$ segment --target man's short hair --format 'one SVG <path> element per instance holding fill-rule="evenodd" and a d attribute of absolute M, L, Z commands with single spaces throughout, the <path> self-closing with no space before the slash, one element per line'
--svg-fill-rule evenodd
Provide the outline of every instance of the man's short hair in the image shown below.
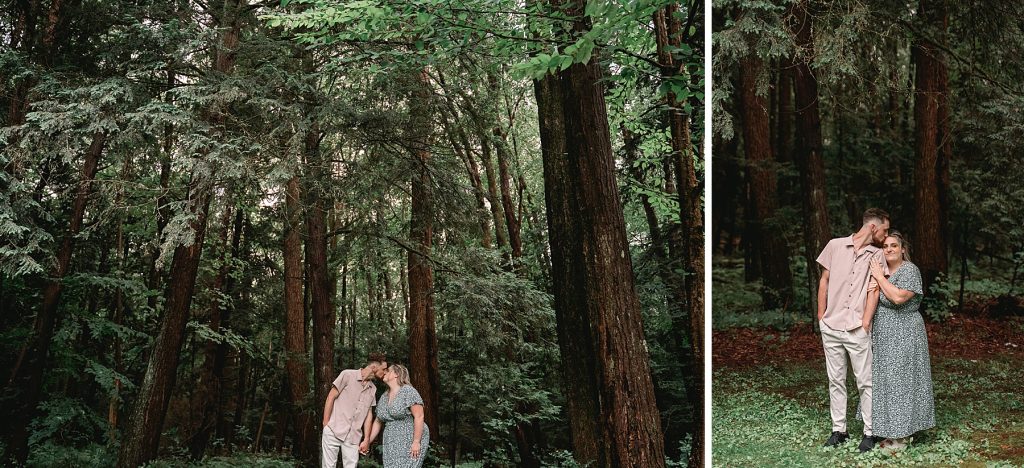
<path fill-rule="evenodd" d="M 877 208 L 872 207 L 867 209 L 863 214 L 862 223 L 866 225 L 873 220 L 876 220 L 880 223 L 890 220 L 889 214 L 884 210 Z"/>
<path fill-rule="evenodd" d="M 376 353 L 370 353 L 368 357 L 368 363 L 384 363 L 388 361 L 384 353 L 380 353 L 374 352 Z"/>

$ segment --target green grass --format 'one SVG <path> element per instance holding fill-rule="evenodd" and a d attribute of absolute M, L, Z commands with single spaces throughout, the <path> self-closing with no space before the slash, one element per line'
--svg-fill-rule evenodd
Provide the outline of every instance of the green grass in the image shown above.
<path fill-rule="evenodd" d="M 863 425 L 854 419 L 857 402 L 855 385 L 851 376 L 846 385 L 851 394 L 848 413 L 850 440 L 840 447 L 828 449 L 821 446 L 831 432 L 824 363 L 812 362 L 744 369 L 715 369 L 713 386 L 713 467 L 777 466 L 824 466 L 847 467 L 892 466 L 974 466 L 997 467 L 1024 466 L 1024 399 L 1020 398 L 1019 382 L 1024 381 L 1024 372 L 1012 356 L 997 356 L 985 361 L 933 358 L 936 407 L 936 428 L 917 434 L 908 450 L 889 455 L 878 449 L 861 455 L 857 450 Z"/>

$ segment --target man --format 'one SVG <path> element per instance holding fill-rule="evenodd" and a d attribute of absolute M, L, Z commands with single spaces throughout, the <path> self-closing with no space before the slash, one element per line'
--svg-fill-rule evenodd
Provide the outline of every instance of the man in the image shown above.
<path fill-rule="evenodd" d="M 819 284 L 817 312 L 826 359 L 829 386 L 832 433 L 824 446 L 838 446 L 847 440 L 846 415 L 847 400 L 846 381 L 848 356 L 859 389 L 861 414 L 864 422 L 864 434 L 859 448 L 862 453 L 871 450 L 876 442 L 871 431 L 871 374 L 872 356 L 870 331 L 871 321 L 879 300 L 879 289 L 869 288 L 870 264 L 874 258 L 886 265 L 880 245 L 885 239 L 890 225 L 888 213 L 878 208 L 870 208 L 864 212 L 862 227 L 852 236 L 832 239 L 825 247 L 817 259 L 823 270 Z"/>
<path fill-rule="evenodd" d="M 322 437 L 322 468 L 336 468 L 340 448 L 343 468 L 356 468 L 359 456 L 359 446 L 364 434 L 369 434 L 374 417 L 372 409 L 376 404 L 376 387 L 372 381 L 373 377 L 379 379 L 385 375 L 388 364 L 383 354 L 371 353 L 366 366 L 360 369 L 349 369 L 342 371 L 334 382 L 325 402 Z"/>

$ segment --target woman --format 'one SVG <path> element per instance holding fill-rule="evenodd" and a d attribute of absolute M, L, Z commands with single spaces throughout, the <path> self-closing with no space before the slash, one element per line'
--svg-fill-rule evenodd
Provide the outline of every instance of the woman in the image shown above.
<path fill-rule="evenodd" d="M 382 379 L 389 389 L 381 396 L 376 407 L 376 417 L 368 441 L 375 440 L 383 425 L 383 463 L 385 468 L 418 468 L 422 466 L 429 444 L 429 429 L 424 422 L 424 403 L 416 389 L 409 384 L 409 374 L 407 368 L 401 365 L 392 364 Z"/>
<path fill-rule="evenodd" d="M 871 274 L 882 292 L 872 328 L 872 396 L 873 416 L 872 429 L 875 436 L 886 438 L 880 446 L 895 449 L 905 448 L 909 437 L 915 433 L 935 426 L 933 392 L 926 330 L 919 309 L 923 293 L 921 274 L 917 266 L 910 262 L 907 242 L 899 232 L 891 231 L 884 241 L 883 252 L 891 274 L 888 278 L 884 275 L 881 261 L 871 263 Z"/>

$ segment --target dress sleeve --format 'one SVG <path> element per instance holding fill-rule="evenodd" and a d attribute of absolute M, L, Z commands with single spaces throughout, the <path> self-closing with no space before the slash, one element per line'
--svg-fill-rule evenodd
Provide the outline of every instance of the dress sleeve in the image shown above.
<path fill-rule="evenodd" d="M 915 295 L 922 296 L 924 295 L 922 277 L 919 268 L 914 264 L 910 264 L 907 273 L 903 277 L 900 285 L 898 286 L 901 288 L 915 293 Z"/>
<path fill-rule="evenodd" d="M 403 401 L 402 408 L 410 408 L 414 405 L 425 405 L 421 396 L 415 388 L 411 386 L 407 386 L 407 390 L 403 394 Z"/>

